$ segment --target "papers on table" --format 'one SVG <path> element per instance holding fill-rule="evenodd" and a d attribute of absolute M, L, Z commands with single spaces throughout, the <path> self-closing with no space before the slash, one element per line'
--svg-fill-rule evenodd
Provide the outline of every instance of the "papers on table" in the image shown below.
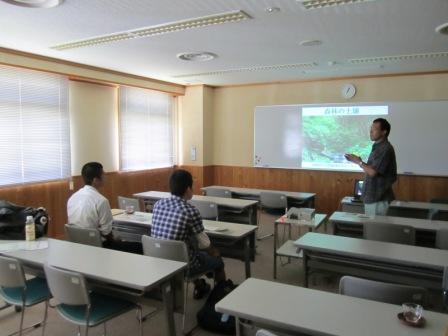
<path fill-rule="evenodd" d="M 227 228 L 212 226 L 208 225 L 204 225 L 205 230 L 211 232 L 222 232 L 227 231 Z"/>
<path fill-rule="evenodd" d="M 35 250 L 44 249 L 48 248 L 48 242 L 45 238 L 44 240 L 29 241 L 9 240 L 0 241 L 0 253 L 3 252 L 22 250 Z"/>

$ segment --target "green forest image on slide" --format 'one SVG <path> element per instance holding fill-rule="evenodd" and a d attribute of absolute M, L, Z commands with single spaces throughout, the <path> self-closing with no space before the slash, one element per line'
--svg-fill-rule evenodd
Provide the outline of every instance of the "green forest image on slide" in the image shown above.
<path fill-rule="evenodd" d="M 344 116 L 304 116 L 302 122 L 303 147 L 302 148 L 302 166 L 315 167 L 328 167 L 351 164 L 344 157 L 344 153 L 353 153 L 358 155 L 366 161 L 371 150 L 372 144 L 370 140 L 369 132 L 372 121 L 379 116 L 369 115 L 360 115 L 354 116 L 346 115 Z"/>

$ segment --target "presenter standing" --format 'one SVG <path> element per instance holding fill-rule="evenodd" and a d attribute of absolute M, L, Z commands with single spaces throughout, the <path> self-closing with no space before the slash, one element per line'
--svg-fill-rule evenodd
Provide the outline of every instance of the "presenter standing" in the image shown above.
<path fill-rule="evenodd" d="M 365 177 L 363 187 L 362 198 L 364 203 L 366 215 L 386 215 L 390 202 L 395 199 L 392 187 L 393 183 L 397 180 L 397 168 L 395 152 L 393 147 L 387 139 L 391 129 L 390 123 L 386 119 L 378 118 L 373 121 L 370 130 L 370 138 L 373 142 L 372 150 L 366 163 L 358 156 L 353 154 L 344 154 L 347 160 L 360 166 L 365 173 Z"/>

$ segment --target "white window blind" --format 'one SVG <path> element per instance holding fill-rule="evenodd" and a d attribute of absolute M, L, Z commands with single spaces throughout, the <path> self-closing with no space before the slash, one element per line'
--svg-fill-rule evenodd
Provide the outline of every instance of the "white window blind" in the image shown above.
<path fill-rule="evenodd" d="M 170 95 L 156 91 L 127 87 L 120 87 L 120 148 L 121 170 L 138 170 L 174 166 L 174 142 L 173 135 L 174 121 L 173 117 L 174 103 L 174 98 Z"/>
<path fill-rule="evenodd" d="M 62 76 L 41 72 L 0 65 L 0 185 L 6 185 L 66 178 L 70 176 L 70 140 L 68 106 L 68 80 Z"/>

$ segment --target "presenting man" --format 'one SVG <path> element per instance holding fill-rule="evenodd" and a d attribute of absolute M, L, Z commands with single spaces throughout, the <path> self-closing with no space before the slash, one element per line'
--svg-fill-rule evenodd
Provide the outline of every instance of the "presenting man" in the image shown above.
<path fill-rule="evenodd" d="M 109 202 L 104 196 L 99 193 L 98 189 L 104 185 L 104 175 L 103 166 L 97 162 L 89 162 L 82 167 L 82 176 L 85 186 L 73 194 L 69 199 L 67 205 L 68 222 L 73 225 L 84 228 L 93 228 L 99 230 L 103 241 L 103 247 L 132 253 L 143 254 L 141 243 L 135 242 L 124 242 L 117 239 L 113 236 L 112 229 L 113 218 Z"/>
<path fill-rule="evenodd" d="M 224 269 L 224 264 L 217 250 L 211 246 L 209 238 L 205 232 L 201 216 L 198 209 L 186 201 L 191 199 L 193 195 L 192 187 L 193 183 L 192 175 L 188 171 L 182 170 L 177 170 L 172 173 L 169 183 L 170 189 L 172 196 L 158 201 L 154 206 L 153 211 L 151 234 L 152 237 L 162 239 L 184 241 L 187 245 L 189 252 L 189 275 L 195 275 L 210 271 L 214 273 L 216 282 L 224 281 L 226 277 Z M 196 299 L 201 298 L 211 288 L 202 280 L 195 281 L 195 291 L 194 295 Z"/>
<path fill-rule="evenodd" d="M 394 198 L 394 194 L 392 188 L 393 183 L 397 180 L 397 168 L 395 152 L 393 147 L 388 140 L 388 136 L 390 133 L 391 127 L 388 121 L 382 118 L 378 118 L 373 121 L 370 131 L 370 138 L 374 143 L 370 154 L 367 163 L 364 163 L 360 157 L 353 154 L 345 154 L 347 160 L 359 165 L 365 173 L 362 196 L 364 203 L 366 215 L 386 215 L 390 203 Z"/>

